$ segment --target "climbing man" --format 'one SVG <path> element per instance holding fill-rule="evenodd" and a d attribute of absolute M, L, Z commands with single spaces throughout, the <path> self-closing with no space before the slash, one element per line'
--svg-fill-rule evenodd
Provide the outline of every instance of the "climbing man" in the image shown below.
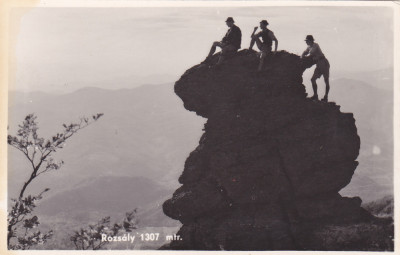
<path fill-rule="evenodd" d="M 272 43 L 275 42 L 275 52 L 277 51 L 278 45 L 278 41 L 274 34 L 271 30 L 267 29 L 268 24 L 267 20 L 262 20 L 260 23 L 260 27 L 262 31 L 256 34 L 255 33 L 258 28 L 259 27 L 255 27 L 251 36 L 251 40 L 249 50 L 253 50 L 252 49 L 255 43 L 261 52 L 260 58 L 260 62 L 258 67 L 258 71 L 261 71 L 264 61 L 265 57 L 272 52 Z M 262 40 L 261 42 L 260 38 L 261 36 Z"/>
<path fill-rule="evenodd" d="M 217 64 L 221 64 L 224 58 L 227 54 L 236 52 L 241 46 L 241 38 L 242 36 L 240 28 L 238 26 L 234 25 L 234 21 L 232 17 L 228 17 L 226 21 L 226 24 L 229 28 L 226 34 L 220 42 L 218 41 L 214 42 L 207 57 L 204 62 L 208 62 L 211 58 L 211 56 L 215 53 L 216 49 L 216 47 L 220 47 L 221 49 L 221 54 L 220 56 Z"/>
<path fill-rule="evenodd" d="M 314 39 L 312 35 L 307 35 L 305 40 L 307 45 L 308 45 L 307 49 L 303 52 L 302 57 L 306 57 L 307 55 L 313 59 L 314 63 L 316 63 L 316 67 L 313 75 L 311 79 L 314 95 L 310 98 L 313 100 L 318 100 L 317 85 L 316 80 L 323 75 L 326 86 L 325 96 L 320 100 L 327 103 L 328 99 L 328 94 L 330 89 L 329 82 L 329 73 L 330 65 L 328 61 L 325 57 L 320 48 L 318 44 L 314 42 Z"/>

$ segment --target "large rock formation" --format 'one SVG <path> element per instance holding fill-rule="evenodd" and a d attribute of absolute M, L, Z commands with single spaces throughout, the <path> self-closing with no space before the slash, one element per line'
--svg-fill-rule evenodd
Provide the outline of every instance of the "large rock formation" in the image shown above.
<path fill-rule="evenodd" d="M 197 65 L 188 70 L 175 84 L 175 92 L 183 100 L 185 108 L 208 119 L 199 145 L 189 156 L 179 181 L 182 185 L 163 206 L 166 215 L 183 223 L 179 232 L 180 240 L 175 240 L 164 249 L 217 250 L 299 250 L 360 249 L 355 244 L 346 245 L 349 241 L 327 243 L 324 233 L 333 227 L 356 228 L 356 224 L 373 224 L 374 218 L 360 206 L 362 199 L 342 197 L 338 192 L 349 183 L 356 168 L 360 145 L 360 140 L 352 113 L 342 113 L 335 103 L 316 102 L 306 98 L 305 88 L 302 84 L 302 73 L 313 64 L 308 59 L 302 60 L 299 56 L 285 52 L 279 52 L 268 59 L 262 72 L 255 72 L 259 61 L 254 51 L 243 50 L 226 60 L 222 66 L 215 66 L 218 56 L 214 56 L 210 65 Z"/>

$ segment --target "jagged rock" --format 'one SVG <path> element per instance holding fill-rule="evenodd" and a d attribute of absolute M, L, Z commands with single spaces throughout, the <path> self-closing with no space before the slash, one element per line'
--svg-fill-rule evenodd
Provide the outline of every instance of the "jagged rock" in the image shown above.
<path fill-rule="evenodd" d="M 302 73 L 314 63 L 309 59 L 302 59 L 296 55 L 281 51 L 269 57 L 262 72 L 255 72 L 259 61 L 254 51 L 242 50 L 225 61 L 222 66 L 215 66 L 218 56 L 213 57 L 211 66 L 203 64 L 192 67 L 175 83 L 175 92 L 183 100 L 185 108 L 208 119 L 198 147 L 189 156 L 179 181 L 182 185 L 163 206 L 165 215 L 184 223 L 179 233 L 182 239 L 174 241 L 165 249 L 228 250 L 277 250 L 334 249 L 331 245 L 321 246 L 323 238 L 322 231 L 338 223 L 351 228 L 352 224 L 364 223 L 373 224 L 374 217 L 361 207 L 361 199 L 341 197 L 338 192 L 349 183 L 356 168 L 360 145 L 360 140 L 352 113 L 340 113 L 340 107 L 334 103 L 316 102 L 306 98 L 305 88 L 302 84 Z M 312 240 L 303 236 L 313 236 Z"/>

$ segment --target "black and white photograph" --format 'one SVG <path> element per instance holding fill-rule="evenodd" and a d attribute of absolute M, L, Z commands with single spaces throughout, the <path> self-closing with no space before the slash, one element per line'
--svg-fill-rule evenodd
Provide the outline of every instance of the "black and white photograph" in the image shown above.
<path fill-rule="evenodd" d="M 6 83 L 2 85 L 1 119 L 2 199 L 1 255 L 15 251 L 94 250 L 103 251 L 134 250 L 166 252 L 177 251 L 247 251 L 301 251 L 320 252 L 329 251 L 396 252 L 395 227 L 395 169 L 399 164 L 395 156 L 398 144 L 399 40 L 399 2 L 347 1 L 272 2 L 264 1 L 201 1 L 123 2 L 101 1 L 84 4 L 39 1 L 35 6 L 9 5 L 7 11 L 6 36 L 0 39 L 7 49 L 2 74 Z"/>

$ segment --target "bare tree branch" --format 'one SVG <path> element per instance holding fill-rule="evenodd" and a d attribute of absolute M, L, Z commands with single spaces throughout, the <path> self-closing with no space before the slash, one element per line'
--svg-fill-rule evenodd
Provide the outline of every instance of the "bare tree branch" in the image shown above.
<path fill-rule="evenodd" d="M 19 127 L 16 136 L 8 135 L 7 140 L 9 145 L 22 152 L 25 157 L 30 162 L 31 168 L 31 173 L 29 177 L 24 183 L 20 191 L 18 199 L 13 199 L 14 202 L 8 215 L 8 227 L 7 244 L 10 249 L 28 249 L 32 246 L 44 242 L 52 236 L 52 230 L 44 235 L 39 231 L 33 233 L 29 230 L 39 224 L 37 216 L 28 217 L 36 206 L 34 202 L 42 198 L 42 194 L 48 190 L 47 188 L 37 196 L 30 196 L 24 197 L 24 193 L 33 180 L 40 175 L 50 171 L 60 169 L 64 162 L 55 162 L 51 155 L 59 149 L 63 148 L 64 142 L 80 130 L 88 126 L 99 119 L 103 114 L 101 113 L 93 115 L 91 119 L 84 117 L 79 119 L 79 124 L 73 123 L 69 125 L 62 124 L 64 129 L 61 133 L 58 133 L 47 140 L 38 136 L 38 126 L 36 120 L 37 117 L 33 114 L 27 115 L 22 123 Z M 10 243 L 13 238 L 17 239 L 14 243 Z M 25 233 L 19 232 L 19 229 L 24 229 Z"/>

